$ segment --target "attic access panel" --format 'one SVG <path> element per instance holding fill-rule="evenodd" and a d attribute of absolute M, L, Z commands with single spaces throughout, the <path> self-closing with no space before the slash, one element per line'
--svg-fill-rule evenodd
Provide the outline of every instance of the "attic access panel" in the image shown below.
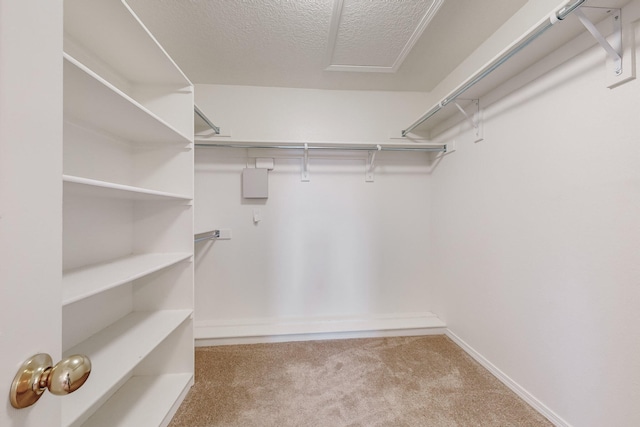
<path fill-rule="evenodd" d="M 327 71 L 381 72 L 386 73 L 396 72 L 445 0 L 387 1 L 373 2 L 369 0 L 335 0 L 329 38 L 327 57 Z"/>

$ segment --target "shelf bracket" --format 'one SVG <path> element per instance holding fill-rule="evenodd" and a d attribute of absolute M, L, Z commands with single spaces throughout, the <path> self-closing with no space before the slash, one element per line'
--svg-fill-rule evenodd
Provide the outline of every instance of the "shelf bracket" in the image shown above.
<path fill-rule="evenodd" d="M 308 143 L 304 143 L 304 147 L 303 168 L 301 181 L 304 182 L 309 182 L 310 180 L 308 166 L 309 159 L 308 154 L 309 150 Z"/>
<path fill-rule="evenodd" d="M 611 11 L 613 18 L 613 32 L 610 38 L 611 42 L 608 41 L 588 17 L 584 13 L 580 8 L 574 12 L 582 24 L 587 30 L 596 40 L 606 52 L 612 63 L 613 71 L 617 77 L 623 73 L 622 42 L 621 9 L 617 9 L 613 8 L 609 9 Z"/>
<path fill-rule="evenodd" d="M 470 124 L 474 130 L 474 142 L 480 142 L 484 140 L 483 134 L 483 130 L 482 123 L 480 119 L 480 108 L 479 99 L 471 100 L 474 111 L 471 115 L 455 100 L 453 102 L 458 109 Z"/>
<path fill-rule="evenodd" d="M 381 145 L 377 145 L 377 151 L 369 151 L 368 154 L 366 170 L 365 179 L 366 182 L 374 182 L 374 173 L 375 163 L 374 165 L 376 154 L 382 150 L 382 149 Z"/>

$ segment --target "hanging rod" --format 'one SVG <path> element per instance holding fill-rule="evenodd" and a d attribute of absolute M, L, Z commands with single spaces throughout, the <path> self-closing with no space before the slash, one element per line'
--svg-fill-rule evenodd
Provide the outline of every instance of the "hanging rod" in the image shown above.
<path fill-rule="evenodd" d="M 196 143 L 195 147 L 201 147 L 218 148 L 222 147 L 227 148 L 235 148 L 281 149 L 318 150 L 335 150 L 358 151 L 397 151 L 446 152 L 446 145 L 432 146 L 408 147 L 382 146 L 374 145 L 368 146 L 362 145 L 358 146 L 336 145 L 332 146 L 316 145 L 271 145 L 249 144 L 215 143 Z"/>
<path fill-rule="evenodd" d="M 220 128 L 211 122 L 205 114 L 194 104 L 194 112 L 213 130 L 215 134 L 220 134 Z"/>
<path fill-rule="evenodd" d="M 215 240 L 219 238 L 220 238 L 220 230 L 214 230 L 206 232 L 202 233 L 197 234 L 199 235 L 194 236 L 194 243 L 197 243 L 201 241 L 210 240 Z"/>
<path fill-rule="evenodd" d="M 571 13 L 583 4 L 587 0 L 574 0 L 567 3 L 565 6 L 554 13 L 546 20 L 533 30 L 521 40 L 479 71 L 472 76 L 438 103 L 402 132 L 402 136 L 406 137 L 411 131 L 434 115 L 444 107 L 457 98 L 512 57 L 523 49 L 549 29 L 557 22 L 563 20 Z"/>

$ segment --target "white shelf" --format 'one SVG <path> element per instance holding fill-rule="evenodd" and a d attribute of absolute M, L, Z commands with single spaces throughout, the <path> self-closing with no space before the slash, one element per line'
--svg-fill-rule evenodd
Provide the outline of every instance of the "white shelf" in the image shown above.
<path fill-rule="evenodd" d="M 190 138 L 180 132 L 136 101 L 69 55 L 64 52 L 64 110 L 65 120 L 82 123 L 90 127 L 134 143 L 176 143 L 191 144 Z"/>
<path fill-rule="evenodd" d="M 72 194 L 89 197 L 100 197 L 144 201 L 168 201 L 172 200 L 191 201 L 193 197 L 186 195 L 159 191 L 143 188 L 119 184 L 69 175 L 63 175 L 64 189 L 65 194 Z"/>
<path fill-rule="evenodd" d="M 128 6 L 125 1 L 109 0 L 64 0 L 65 36 L 71 39 L 131 82 L 144 82 L 145 84 L 190 86 L 191 83 Z"/>
<path fill-rule="evenodd" d="M 86 354 L 92 361 L 92 371 L 90 377 L 79 392 L 66 396 L 62 409 L 62 425 L 67 426 L 83 422 L 101 405 L 110 397 L 114 390 L 146 356 L 166 338 L 184 321 L 192 314 L 192 310 L 167 310 L 152 312 L 133 312 L 117 322 L 109 326 L 85 341 L 65 352 L 65 356 L 75 354 Z"/>
<path fill-rule="evenodd" d="M 193 382 L 193 374 L 168 374 L 160 376 L 135 376 L 130 379 L 119 389 L 117 394 L 112 397 L 92 416 L 83 425 L 89 427 L 125 427 L 158 426 L 163 422 L 167 414 L 164 409 L 170 409 Z"/>
<path fill-rule="evenodd" d="M 129 282 L 167 267 L 189 258 L 192 253 L 154 253 L 150 254 L 139 254 L 113 260 L 106 262 L 68 271 L 63 273 L 63 306 L 67 305 Z"/>

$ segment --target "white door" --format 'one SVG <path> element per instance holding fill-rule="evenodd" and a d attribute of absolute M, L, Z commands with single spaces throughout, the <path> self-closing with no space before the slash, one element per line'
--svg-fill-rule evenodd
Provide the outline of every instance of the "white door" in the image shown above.
<path fill-rule="evenodd" d="M 62 0 L 0 0 L 0 388 L 3 401 L 0 407 L 0 426 L 12 427 L 60 426 L 60 397 L 45 393 L 36 404 L 26 409 L 16 410 L 9 403 L 10 384 L 23 361 L 37 353 L 49 353 L 56 364 L 61 355 L 62 199 Z"/>

